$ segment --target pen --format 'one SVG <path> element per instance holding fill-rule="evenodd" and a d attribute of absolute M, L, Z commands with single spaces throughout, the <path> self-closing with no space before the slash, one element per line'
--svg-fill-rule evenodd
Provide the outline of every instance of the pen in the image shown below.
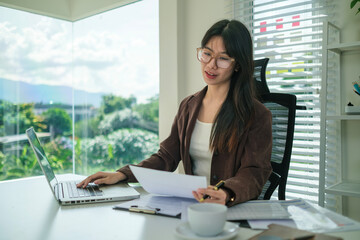
<path fill-rule="evenodd" d="M 214 186 L 213 190 L 217 191 L 218 190 L 225 184 L 225 181 L 221 180 Z M 206 194 L 198 201 L 201 202 L 202 202 L 206 199 L 210 197 L 210 196 Z"/>
<path fill-rule="evenodd" d="M 160 210 L 160 208 L 154 208 L 146 206 L 145 207 L 141 207 L 136 205 L 132 205 L 129 209 L 129 211 L 134 212 L 144 213 L 153 214 L 157 214 Z"/>

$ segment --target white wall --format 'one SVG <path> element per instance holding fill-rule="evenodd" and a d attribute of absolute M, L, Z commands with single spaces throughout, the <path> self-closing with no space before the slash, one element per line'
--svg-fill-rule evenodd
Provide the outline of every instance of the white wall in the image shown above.
<path fill-rule="evenodd" d="M 201 75 L 200 66 L 196 59 L 195 50 L 200 44 L 200 42 L 205 32 L 212 24 L 221 19 L 230 17 L 225 14 L 225 0 L 159 0 L 160 14 L 160 139 L 162 140 L 167 137 L 179 103 L 184 97 L 201 89 L 204 85 Z M 347 156 L 350 160 L 345 166 L 345 176 L 349 179 L 360 182 L 360 154 L 357 152 L 360 145 L 360 122 L 348 122 L 344 134 Z M 343 28 L 342 37 L 342 42 L 356 41 L 360 41 L 360 13 L 355 17 L 355 9 L 349 10 L 350 0 L 338 1 L 338 11 L 336 17 L 339 26 Z M 342 74 L 342 79 L 347 79 L 347 89 L 345 95 L 350 96 L 349 99 L 360 105 L 360 97 L 351 94 L 351 81 L 357 80 L 360 73 L 360 57 L 352 55 L 347 57 L 343 60 L 346 66 Z M 343 206 L 344 214 L 354 219 L 360 220 L 359 198 L 344 197 Z"/>
<path fill-rule="evenodd" d="M 159 115 L 160 126 L 159 133 L 161 141 L 167 137 L 170 131 L 171 125 L 177 111 L 178 106 L 183 98 L 193 93 L 202 89 L 204 85 L 200 70 L 200 65 L 196 58 L 196 48 L 199 47 L 203 36 L 208 28 L 214 23 L 220 19 L 227 18 L 225 14 L 225 1 L 215 0 L 159 0 L 160 42 L 160 92 L 159 96 L 160 102 L 160 111 Z"/>

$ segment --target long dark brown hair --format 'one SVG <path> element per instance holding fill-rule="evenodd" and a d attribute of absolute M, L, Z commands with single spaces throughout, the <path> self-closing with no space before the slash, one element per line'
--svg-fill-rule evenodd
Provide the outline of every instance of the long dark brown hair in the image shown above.
<path fill-rule="evenodd" d="M 254 69 L 253 50 L 252 40 L 249 32 L 245 25 L 238 21 L 234 20 L 221 20 L 213 25 L 206 33 L 202 40 L 201 45 L 203 48 L 213 36 L 218 36 L 222 37 L 227 53 L 231 57 L 235 59 L 235 70 L 231 77 L 230 88 L 227 96 L 215 119 L 212 129 L 210 140 L 210 146 L 211 150 L 221 152 L 230 152 L 235 150 L 245 129 L 249 127 L 253 116 L 254 100 L 253 73 Z"/>

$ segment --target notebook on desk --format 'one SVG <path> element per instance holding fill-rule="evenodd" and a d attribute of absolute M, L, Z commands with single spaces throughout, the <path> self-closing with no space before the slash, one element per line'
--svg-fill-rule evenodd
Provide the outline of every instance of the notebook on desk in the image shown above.
<path fill-rule="evenodd" d="M 50 164 L 47 158 L 44 150 L 33 128 L 26 129 L 27 136 L 39 164 L 47 180 L 53 194 L 60 204 L 67 205 L 91 203 L 115 201 L 135 199 L 135 198 L 139 198 L 140 194 L 134 189 L 125 183 L 113 185 L 102 185 L 90 184 L 85 189 L 76 187 L 76 181 L 58 181 Z"/>

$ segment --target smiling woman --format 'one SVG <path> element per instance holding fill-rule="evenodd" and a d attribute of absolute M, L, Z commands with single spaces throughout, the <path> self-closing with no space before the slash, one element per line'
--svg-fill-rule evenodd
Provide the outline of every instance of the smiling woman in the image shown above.
<path fill-rule="evenodd" d="M 60 172 L 73 172 L 85 174 L 98 170 L 112 170 L 124 163 L 136 162 L 144 158 L 158 146 L 158 91 L 159 87 L 158 44 L 158 0 L 144 0 L 77 21 L 73 23 L 4 7 L 0 7 L 0 47 L 1 51 L 0 82 L 1 87 L 0 94 L 0 179 L 6 179 L 39 174 L 37 164 L 33 163 L 32 154 L 27 152 L 27 143 L 25 139 L 7 143 L 2 137 L 22 135 L 28 127 L 33 126 L 37 132 L 49 132 L 51 137 L 46 137 L 42 139 L 53 163 Z M 54 109 L 70 119 L 70 128 L 59 129 L 60 125 L 53 125 L 49 117 Z M 61 155 L 64 143 L 71 154 Z M 144 112 L 145 107 L 150 111 Z M 138 144 L 145 141 L 147 144 Z"/>

